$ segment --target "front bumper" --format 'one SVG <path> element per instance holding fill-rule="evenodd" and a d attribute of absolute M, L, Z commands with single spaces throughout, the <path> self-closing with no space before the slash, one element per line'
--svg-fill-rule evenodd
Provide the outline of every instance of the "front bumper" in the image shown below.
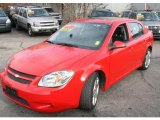
<path fill-rule="evenodd" d="M 11 100 L 20 105 L 35 111 L 42 112 L 50 113 L 51 112 L 58 112 L 64 110 L 73 108 L 77 108 L 79 105 L 79 101 L 83 83 L 78 80 L 77 80 L 80 76 L 75 77 L 65 86 L 57 88 L 49 88 L 39 87 L 37 86 L 37 82 L 32 82 L 32 83 L 28 85 L 24 84 L 14 81 L 7 76 L 5 72 L 2 73 L 0 78 L 2 83 L 2 89 L 4 94 Z M 17 91 L 17 94 L 15 95 L 11 95 L 7 93 L 7 87 L 9 87 Z M 37 80 L 41 78 L 36 78 Z"/>
<path fill-rule="evenodd" d="M 12 30 L 11 29 L 11 24 L 2 24 L 4 25 L 0 25 L 0 32 L 4 32 Z"/>
<path fill-rule="evenodd" d="M 59 29 L 59 25 L 55 26 L 50 26 L 40 27 L 36 27 L 32 26 L 32 31 L 36 33 L 50 32 L 53 32 Z"/>
<path fill-rule="evenodd" d="M 156 39 L 160 38 L 160 33 L 155 33 L 151 32 L 153 33 L 153 37 Z"/>

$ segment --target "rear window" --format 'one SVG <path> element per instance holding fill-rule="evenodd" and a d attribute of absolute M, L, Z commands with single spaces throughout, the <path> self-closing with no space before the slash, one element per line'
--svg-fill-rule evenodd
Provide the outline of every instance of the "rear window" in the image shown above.
<path fill-rule="evenodd" d="M 92 13 L 92 17 L 113 17 L 113 12 L 107 11 L 93 11 Z"/>
<path fill-rule="evenodd" d="M 129 17 L 130 11 L 125 11 L 122 13 L 122 17 Z"/>
<path fill-rule="evenodd" d="M 49 12 L 54 12 L 52 8 L 44 8 Z"/>

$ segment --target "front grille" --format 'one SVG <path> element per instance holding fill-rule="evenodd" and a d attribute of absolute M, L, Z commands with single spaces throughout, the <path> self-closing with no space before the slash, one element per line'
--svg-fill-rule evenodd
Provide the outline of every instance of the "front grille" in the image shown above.
<path fill-rule="evenodd" d="M 55 25 L 53 24 L 49 24 L 51 25 L 46 24 L 48 25 L 39 25 L 42 27 L 53 26 Z"/>
<path fill-rule="evenodd" d="M 154 33 L 160 33 L 160 26 L 149 26 L 148 29 L 152 31 Z"/>
<path fill-rule="evenodd" d="M 5 24 L 0 23 L 0 27 L 1 26 L 3 27 L 7 25 Z"/>
<path fill-rule="evenodd" d="M 54 24 L 54 22 L 40 22 L 40 24 Z"/>
<path fill-rule="evenodd" d="M 61 18 L 58 16 L 54 16 L 54 18 L 59 19 Z"/>
<path fill-rule="evenodd" d="M 149 26 L 149 28 L 148 26 L 149 30 L 158 30 L 156 29 L 160 30 L 160 26 Z"/>
<path fill-rule="evenodd" d="M 9 78 L 17 82 L 24 84 L 29 84 L 33 81 L 26 80 L 18 77 L 16 77 L 10 73 L 8 72 L 7 74 Z"/>
<path fill-rule="evenodd" d="M 7 86 L 6 87 L 4 90 L 4 91 L 8 96 L 17 101 L 23 104 L 28 105 L 30 104 L 24 99 L 18 96 L 16 92 L 17 92 L 17 91 Z"/>
<path fill-rule="evenodd" d="M 6 20 L 0 20 L 0 24 L 6 24 Z"/>
<path fill-rule="evenodd" d="M 25 78 L 35 79 L 36 77 L 37 76 L 27 74 L 25 73 L 20 72 L 10 67 L 8 67 L 9 70 L 14 73 L 19 75 L 20 76 L 27 77 Z"/>

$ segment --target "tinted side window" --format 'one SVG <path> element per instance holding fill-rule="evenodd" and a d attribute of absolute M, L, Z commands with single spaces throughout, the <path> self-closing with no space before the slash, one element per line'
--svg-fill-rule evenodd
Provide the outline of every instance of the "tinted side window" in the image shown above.
<path fill-rule="evenodd" d="M 23 17 L 27 18 L 27 15 L 26 10 L 24 10 L 23 15 Z"/>
<path fill-rule="evenodd" d="M 23 14 L 21 9 L 19 12 L 20 17 L 21 16 L 23 15 Z"/>
<path fill-rule="evenodd" d="M 129 26 L 131 30 L 132 36 L 133 39 L 142 35 L 143 35 L 143 27 L 138 23 L 129 23 Z"/>

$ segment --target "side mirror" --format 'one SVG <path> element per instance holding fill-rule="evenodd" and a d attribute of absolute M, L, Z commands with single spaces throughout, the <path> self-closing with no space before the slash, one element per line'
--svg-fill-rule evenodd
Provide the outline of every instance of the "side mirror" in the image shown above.
<path fill-rule="evenodd" d="M 123 42 L 117 40 L 112 44 L 114 45 L 110 48 L 111 50 L 121 48 L 125 48 L 126 46 L 127 45 Z"/>

